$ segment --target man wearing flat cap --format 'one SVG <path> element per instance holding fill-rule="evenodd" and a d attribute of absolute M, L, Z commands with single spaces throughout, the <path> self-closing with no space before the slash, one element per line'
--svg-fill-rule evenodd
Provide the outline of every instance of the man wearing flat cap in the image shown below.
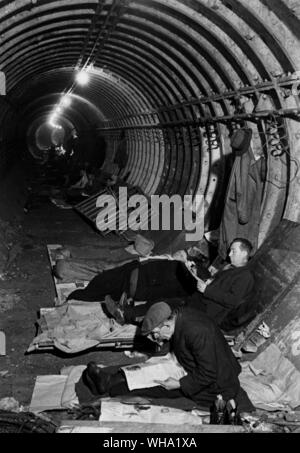
<path fill-rule="evenodd" d="M 98 367 L 94 362 L 90 362 L 83 374 L 83 381 L 94 395 L 101 395 L 108 394 L 112 396 L 122 395 L 139 396 L 151 398 L 176 398 L 185 397 L 190 399 L 203 408 L 210 408 L 218 395 L 222 394 L 224 401 L 235 400 L 242 410 L 252 410 L 252 405 L 245 392 L 241 389 L 238 377 L 241 368 L 221 332 L 213 320 L 204 313 L 187 307 L 182 307 L 172 311 L 169 305 L 164 302 L 158 302 L 151 306 L 146 315 L 142 324 L 141 331 L 142 335 L 161 345 L 165 342 L 170 341 L 170 349 L 174 354 L 177 360 L 186 372 L 185 376 L 178 380 L 172 377 L 151 388 L 134 390 L 129 392 L 125 376 L 122 371 L 112 374 L 107 373 L 104 369 Z"/>

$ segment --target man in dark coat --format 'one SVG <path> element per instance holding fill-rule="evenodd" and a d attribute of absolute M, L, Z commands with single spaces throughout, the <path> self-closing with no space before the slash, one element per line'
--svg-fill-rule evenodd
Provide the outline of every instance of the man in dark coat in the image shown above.
<path fill-rule="evenodd" d="M 124 292 L 129 296 L 138 301 L 144 301 L 155 302 L 164 298 L 183 297 L 191 295 L 196 289 L 196 281 L 187 269 L 184 263 L 180 261 L 177 259 L 150 259 L 146 261 L 133 261 L 117 268 L 105 271 L 94 277 L 86 288 L 82 290 L 76 290 L 69 295 L 68 300 L 72 299 L 86 301 L 99 301 L 104 300 L 105 296 L 109 295 L 115 300 L 119 300 Z"/>
<path fill-rule="evenodd" d="M 237 238 L 231 243 L 229 256 L 232 263 L 224 269 L 218 272 L 215 276 L 211 277 L 208 272 L 200 274 L 198 266 L 196 278 L 192 277 L 187 270 L 184 275 L 184 269 L 180 268 L 182 272 L 172 272 L 168 265 L 156 263 L 154 267 L 149 269 L 153 274 L 153 279 L 157 278 L 161 285 L 149 285 L 151 279 L 140 279 L 140 287 L 144 289 L 145 298 L 148 302 L 145 306 L 141 305 L 134 307 L 129 306 L 120 307 L 111 300 L 107 302 L 107 308 L 111 315 L 121 323 L 133 323 L 138 322 L 155 300 L 160 300 L 164 297 L 171 306 L 176 306 L 172 298 L 183 298 L 186 304 L 206 313 L 215 320 L 216 324 L 226 332 L 234 331 L 244 325 L 255 316 L 255 301 L 253 297 L 255 284 L 253 275 L 247 265 L 251 251 L 251 244 L 243 238 Z M 185 285 L 181 285 L 177 278 L 185 276 Z"/>
<path fill-rule="evenodd" d="M 202 407 L 209 408 L 216 399 L 217 395 L 222 395 L 224 401 L 233 400 L 245 410 L 252 410 L 253 407 L 245 392 L 241 389 L 238 377 L 241 368 L 217 325 L 206 314 L 188 307 L 181 308 L 172 312 L 169 306 L 164 302 L 160 302 L 153 305 L 148 311 L 144 319 L 141 329 L 141 334 L 161 345 L 166 341 L 170 341 L 170 349 L 187 374 L 179 380 L 171 377 L 164 381 L 158 382 L 158 386 L 150 388 L 129 391 L 125 377 L 121 369 L 115 374 L 110 374 L 98 367 L 94 362 L 90 362 L 83 374 L 83 380 L 93 394 L 100 395 L 107 393 L 111 396 L 128 394 L 132 396 L 141 396 L 153 398 L 174 398 L 185 397 L 190 399 Z"/>
<path fill-rule="evenodd" d="M 198 292 L 193 295 L 192 300 L 192 304 L 204 311 L 222 328 L 226 331 L 233 330 L 241 325 L 243 319 L 248 320 L 255 312 L 255 302 L 253 299 L 255 284 L 254 277 L 247 265 L 252 248 L 252 246 L 249 241 L 243 238 L 235 238 L 231 244 L 229 255 L 231 263 L 224 270 L 220 271 L 211 279 L 204 281 L 198 279 L 197 287 Z M 238 309 L 240 319 L 233 320 L 237 314 Z"/>

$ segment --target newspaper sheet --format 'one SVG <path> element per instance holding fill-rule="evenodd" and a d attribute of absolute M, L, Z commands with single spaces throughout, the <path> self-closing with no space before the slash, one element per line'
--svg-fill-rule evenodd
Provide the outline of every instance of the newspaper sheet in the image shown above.
<path fill-rule="evenodd" d="M 202 421 L 201 416 L 179 409 L 164 406 L 146 405 L 130 405 L 111 400 L 102 400 L 101 409 L 100 422 L 127 422 L 136 423 L 157 424 L 180 425 L 186 424 L 195 425 L 201 425 Z"/>
<path fill-rule="evenodd" d="M 183 367 L 178 362 L 176 358 L 173 354 L 170 353 L 162 357 L 153 357 L 145 362 L 128 366 L 122 367 L 122 369 L 126 377 L 128 387 L 130 391 L 136 389 L 154 387 L 158 385 L 157 381 L 164 381 L 171 377 L 179 380 L 187 374 Z"/>

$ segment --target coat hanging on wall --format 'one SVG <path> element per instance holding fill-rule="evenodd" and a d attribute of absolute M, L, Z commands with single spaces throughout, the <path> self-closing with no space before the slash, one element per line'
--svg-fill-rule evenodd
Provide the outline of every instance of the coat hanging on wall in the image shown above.
<path fill-rule="evenodd" d="M 253 254 L 257 249 L 260 220 L 260 213 L 263 188 L 263 168 L 265 164 L 264 158 L 256 159 L 251 148 L 252 129 L 237 129 L 231 138 L 231 145 L 236 157 L 233 166 L 227 190 L 223 215 L 220 227 L 219 254 L 225 260 L 231 242 L 237 237 L 248 239 L 251 243 L 253 247 Z"/>

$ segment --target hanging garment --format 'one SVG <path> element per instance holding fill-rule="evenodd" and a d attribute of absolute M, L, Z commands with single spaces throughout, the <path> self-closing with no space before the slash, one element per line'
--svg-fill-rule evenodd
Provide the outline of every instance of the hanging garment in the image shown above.
<path fill-rule="evenodd" d="M 263 189 L 263 183 L 264 177 L 263 172 L 265 163 L 263 157 L 256 160 L 250 147 L 245 153 L 236 157 L 233 166 L 228 186 L 224 211 L 220 229 L 219 253 L 222 258 L 226 258 L 228 249 L 232 241 L 237 237 L 246 239 L 250 241 L 253 247 L 252 254 L 257 250 L 260 219 L 260 212 Z"/>

